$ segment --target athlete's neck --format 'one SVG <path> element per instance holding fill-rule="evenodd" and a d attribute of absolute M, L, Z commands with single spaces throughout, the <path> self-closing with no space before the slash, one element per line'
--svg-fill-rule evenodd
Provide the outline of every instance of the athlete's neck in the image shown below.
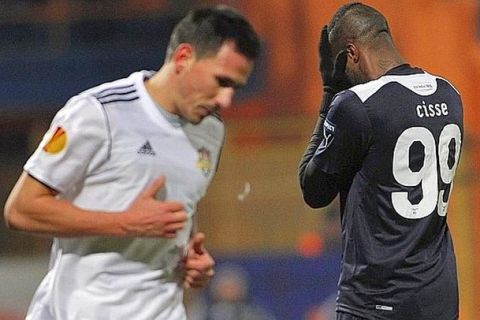
<path fill-rule="evenodd" d="M 388 50 L 387 48 L 383 50 L 378 50 L 371 54 L 367 55 L 366 63 L 368 72 L 368 75 L 371 80 L 376 79 L 386 74 L 390 70 L 403 64 L 405 64 L 405 60 L 401 57 L 397 50 L 389 48 Z"/>
<path fill-rule="evenodd" d="M 168 76 L 168 65 L 164 65 L 163 67 L 150 78 L 144 81 L 145 88 L 148 93 L 157 106 L 172 114 L 176 115 L 174 99 L 172 92 L 175 92 L 172 87 L 172 82 Z"/>

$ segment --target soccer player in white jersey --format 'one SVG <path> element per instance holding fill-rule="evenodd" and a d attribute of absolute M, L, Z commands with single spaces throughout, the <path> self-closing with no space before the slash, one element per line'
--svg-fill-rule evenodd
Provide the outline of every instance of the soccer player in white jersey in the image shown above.
<path fill-rule="evenodd" d="M 224 128 L 217 112 L 230 106 L 236 89 L 246 84 L 260 49 L 258 36 L 243 15 L 229 7 L 220 6 L 194 10 L 178 23 L 171 36 L 164 63 L 158 72 L 139 71 L 126 78 L 103 84 L 74 96 L 57 114 L 40 145 L 28 161 L 5 206 L 5 219 L 10 228 L 54 237 L 49 270 L 36 292 L 27 315 L 27 320 L 72 319 L 179 320 L 187 318 L 182 301 L 184 287 L 204 287 L 213 275 L 214 260 L 204 247 L 204 235 L 194 230 L 192 221 L 197 203 L 205 193 L 216 169 L 224 138 Z"/>

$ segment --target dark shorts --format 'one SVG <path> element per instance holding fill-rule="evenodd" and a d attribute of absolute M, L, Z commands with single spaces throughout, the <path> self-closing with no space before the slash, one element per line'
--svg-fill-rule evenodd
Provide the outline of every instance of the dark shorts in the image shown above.
<path fill-rule="evenodd" d="M 369 320 L 366 318 L 364 318 L 353 315 L 348 313 L 342 312 L 337 312 L 336 319 L 337 320 Z"/>

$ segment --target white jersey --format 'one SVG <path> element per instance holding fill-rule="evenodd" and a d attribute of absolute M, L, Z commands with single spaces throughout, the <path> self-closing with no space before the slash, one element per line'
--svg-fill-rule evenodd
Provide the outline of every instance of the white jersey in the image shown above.
<path fill-rule="evenodd" d="M 64 319 L 146 320 L 159 319 L 177 320 L 186 318 L 182 300 L 183 296 L 179 263 L 190 235 L 197 202 L 203 197 L 216 168 L 224 138 L 224 127 L 222 121 L 213 116 L 206 117 L 199 125 L 193 125 L 165 112 L 155 104 L 144 87 L 144 81 L 151 73 L 143 71 L 134 73 L 130 77 L 101 85 L 75 96 L 58 112 L 42 142 L 24 168 L 31 176 L 59 192 L 58 198 L 70 200 L 74 205 L 84 209 L 114 212 L 126 210 L 141 191 L 160 175 L 166 175 L 166 188 L 157 195 L 158 199 L 176 200 L 183 203 L 189 219 L 175 239 L 99 237 L 54 238 L 49 271 L 35 294 L 27 316 L 27 320 Z"/>

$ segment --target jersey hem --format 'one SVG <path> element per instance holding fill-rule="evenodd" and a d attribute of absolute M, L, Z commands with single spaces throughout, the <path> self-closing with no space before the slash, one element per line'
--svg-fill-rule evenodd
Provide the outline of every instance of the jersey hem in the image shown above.
<path fill-rule="evenodd" d="M 337 305 L 336 310 L 336 312 L 340 312 L 352 314 L 354 316 L 363 318 L 368 319 L 373 319 L 384 320 L 387 318 L 381 318 L 377 317 L 374 315 L 370 314 L 366 314 L 362 311 L 357 309 L 354 309 L 348 306 L 342 305 Z"/>
<path fill-rule="evenodd" d="M 337 304 L 336 308 L 336 312 L 340 312 L 352 314 L 354 316 L 363 318 L 367 319 L 378 320 L 388 320 L 393 319 L 389 316 L 383 317 L 379 316 L 376 314 L 366 314 L 363 310 L 355 309 L 349 306 L 343 305 L 339 305 Z M 458 320 L 459 318 L 459 314 L 457 313 L 456 315 L 451 318 L 448 318 L 448 320 Z"/>

